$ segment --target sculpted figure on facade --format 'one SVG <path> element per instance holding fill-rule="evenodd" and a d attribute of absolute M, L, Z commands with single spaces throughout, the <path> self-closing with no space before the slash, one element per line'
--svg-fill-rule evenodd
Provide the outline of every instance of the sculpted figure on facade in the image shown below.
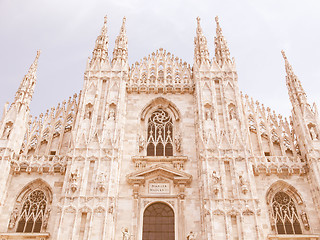
<path fill-rule="evenodd" d="M 114 121 L 115 119 L 115 109 L 112 107 L 110 107 L 108 116 L 108 120 Z"/>
<path fill-rule="evenodd" d="M 305 211 L 302 211 L 301 215 L 301 219 L 304 226 L 306 230 L 310 230 L 310 227 L 308 217 Z"/>
<path fill-rule="evenodd" d="M 219 183 L 221 179 L 221 178 L 214 169 L 212 172 L 212 176 L 211 174 L 213 180 L 213 184 L 215 185 Z"/>
<path fill-rule="evenodd" d="M 212 107 L 209 105 L 205 107 L 205 120 L 213 120 L 213 114 Z"/>
<path fill-rule="evenodd" d="M 122 240 L 131 240 L 131 236 L 127 227 L 125 228 L 123 228 L 122 231 Z"/>
<path fill-rule="evenodd" d="M 318 140 L 318 137 L 316 133 L 315 128 L 312 124 L 309 128 L 310 135 L 313 141 L 314 140 Z"/>
<path fill-rule="evenodd" d="M 233 104 L 230 104 L 229 107 L 229 120 L 237 119 L 237 115 L 235 107 Z"/>
<path fill-rule="evenodd" d="M 8 228 L 11 229 L 15 227 L 17 219 L 19 215 L 19 211 L 17 207 L 15 208 L 14 209 L 11 214 Z"/>
<path fill-rule="evenodd" d="M 175 138 L 174 141 L 176 149 L 176 151 L 180 153 L 181 151 L 181 137 L 179 133 Z"/>
<path fill-rule="evenodd" d="M 140 152 L 142 152 L 145 148 L 145 143 L 146 145 L 145 140 L 143 136 L 144 135 L 139 135 L 138 141 L 139 151 Z"/>
<path fill-rule="evenodd" d="M 100 192 L 104 192 L 105 188 L 105 185 L 106 177 L 105 173 L 101 172 L 100 172 L 98 176 L 97 187 L 97 188 Z"/>
<path fill-rule="evenodd" d="M 212 188 L 215 195 L 217 195 L 219 191 L 219 187 L 218 184 L 219 184 L 221 180 L 221 176 L 218 175 L 215 170 L 213 170 L 211 175 L 212 179 L 213 186 Z"/>
<path fill-rule="evenodd" d="M 84 118 L 87 119 L 91 119 L 93 110 L 93 105 L 90 103 L 88 103 L 85 108 L 85 114 Z"/>
<path fill-rule="evenodd" d="M 70 187 L 73 193 L 74 192 L 78 189 L 78 181 L 80 174 L 79 176 L 78 169 L 75 169 L 72 173 L 71 171 L 70 178 Z"/>
<path fill-rule="evenodd" d="M 10 135 L 12 126 L 10 124 L 6 124 L 3 134 L 2 138 L 4 139 L 8 139 Z"/>
<path fill-rule="evenodd" d="M 191 230 L 187 236 L 187 240 L 196 240 L 196 233 L 195 233 L 192 231 Z"/>
<path fill-rule="evenodd" d="M 42 228 L 45 229 L 47 229 L 49 219 L 51 211 L 51 208 L 47 208 L 46 212 L 44 216 Z"/>
<path fill-rule="evenodd" d="M 241 187 L 241 190 L 245 195 L 248 191 L 247 180 L 242 176 L 244 175 L 239 175 L 239 183 Z"/>

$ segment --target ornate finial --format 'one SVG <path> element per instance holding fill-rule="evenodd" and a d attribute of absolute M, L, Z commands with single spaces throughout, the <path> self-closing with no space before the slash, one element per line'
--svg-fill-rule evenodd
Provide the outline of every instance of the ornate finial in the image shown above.
<path fill-rule="evenodd" d="M 217 25 L 219 25 L 219 17 L 217 16 L 216 15 L 215 20 Z"/>
<path fill-rule="evenodd" d="M 203 33 L 202 34 L 202 29 L 200 23 L 201 18 L 199 16 L 196 18 L 197 22 L 197 31 L 196 29 L 197 33 L 197 34 L 202 35 Z"/>
<path fill-rule="evenodd" d="M 106 35 L 107 33 L 107 14 L 104 18 L 104 23 L 101 31 L 101 35 Z"/>
<path fill-rule="evenodd" d="M 200 19 L 199 15 L 196 19 L 198 24 L 200 24 L 201 17 Z"/>
<path fill-rule="evenodd" d="M 286 54 L 285 54 L 284 50 L 281 50 L 281 52 L 283 56 L 284 60 L 287 60 Z"/>
<path fill-rule="evenodd" d="M 38 61 L 41 51 L 42 50 L 37 50 L 36 60 L 37 59 Z"/>
<path fill-rule="evenodd" d="M 203 34 L 202 29 L 200 23 L 200 18 L 199 16 L 196 18 L 197 22 L 196 36 L 194 41 L 195 45 L 194 55 L 195 63 L 196 63 L 200 66 L 202 63 L 206 63 L 209 64 L 209 54 L 207 46 L 207 42 L 206 38 Z"/>
<path fill-rule="evenodd" d="M 37 66 L 41 51 L 39 50 L 38 49 L 36 57 L 29 70 L 28 73 L 28 74 L 32 73 L 31 74 L 35 73 L 33 72 L 36 71 Z"/>
<path fill-rule="evenodd" d="M 121 28 L 121 33 L 125 33 L 126 30 L 125 29 L 126 18 L 124 15 Z"/>
<path fill-rule="evenodd" d="M 287 74 L 288 75 L 294 75 L 292 67 L 289 62 L 285 53 L 284 50 L 281 50 L 282 55 L 285 61 L 285 66 Z"/>

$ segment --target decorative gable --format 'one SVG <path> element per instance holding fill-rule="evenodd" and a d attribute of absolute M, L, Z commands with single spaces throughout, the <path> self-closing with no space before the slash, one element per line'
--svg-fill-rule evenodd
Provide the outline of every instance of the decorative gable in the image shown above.
<path fill-rule="evenodd" d="M 178 187 L 179 197 L 183 199 L 185 195 L 184 192 L 186 186 L 190 185 L 192 179 L 192 175 L 176 169 L 166 166 L 163 164 L 156 164 L 149 167 L 139 170 L 127 175 L 127 180 L 129 184 L 133 185 L 133 194 L 135 198 L 138 198 L 140 191 L 140 186 L 144 185 L 146 182 L 151 183 L 167 183 L 170 181 L 174 183 Z"/>

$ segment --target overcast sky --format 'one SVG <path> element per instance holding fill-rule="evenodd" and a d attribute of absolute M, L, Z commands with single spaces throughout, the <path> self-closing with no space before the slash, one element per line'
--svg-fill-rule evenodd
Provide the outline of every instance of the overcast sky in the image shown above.
<path fill-rule="evenodd" d="M 104 1 L 56 0 L 52 1 L 40 0 L 0 0 L 0 87 L 0 107 L 4 106 L 6 101 L 12 102 L 19 85 L 35 57 L 38 48 L 42 51 L 39 62 L 37 83 L 31 107 L 31 115 L 38 115 L 81 90 L 83 83 L 83 76 L 87 58 L 92 55 L 94 44 L 102 26 L 104 16 L 108 15 L 109 57 L 112 57 L 114 42 L 119 32 L 123 16 L 127 17 L 127 29 L 130 65 L 158 49 L 162 47 L 192 65 L 193 63 L 194 39 L 196 28 L 196 17 L 200 15 L 202 28 L 207 39 L 211 59 L 214 55 L 215 15 L 219 16 L 221 25 L 229 46 L 231 55 L 235 58 L 238 71 L 240 90 L 279 113 L 288 116 L 291 110 L 285 82 L 285 69 L 280 50 L 284 49 L 307 94 L 310 103 L 315 102 L 320 106 L 319 94 L 320 83 L 320 1 L 268 0 L 263 1 L 251 0 L 222 1 L 212 0 L 205 1 L 175 0 L 124 0 Z"/>

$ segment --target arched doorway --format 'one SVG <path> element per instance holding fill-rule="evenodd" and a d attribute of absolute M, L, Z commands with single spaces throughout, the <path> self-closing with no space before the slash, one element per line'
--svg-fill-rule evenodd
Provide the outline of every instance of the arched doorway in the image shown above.
<path fill-rule="evenodd" d="M 174 221 L 174 213 L 171 207 L 163 203 L 158 202 L 152 204 L 145 209 L 143 219 L 143 233 L 142 240 L 175 240 Z"/>

